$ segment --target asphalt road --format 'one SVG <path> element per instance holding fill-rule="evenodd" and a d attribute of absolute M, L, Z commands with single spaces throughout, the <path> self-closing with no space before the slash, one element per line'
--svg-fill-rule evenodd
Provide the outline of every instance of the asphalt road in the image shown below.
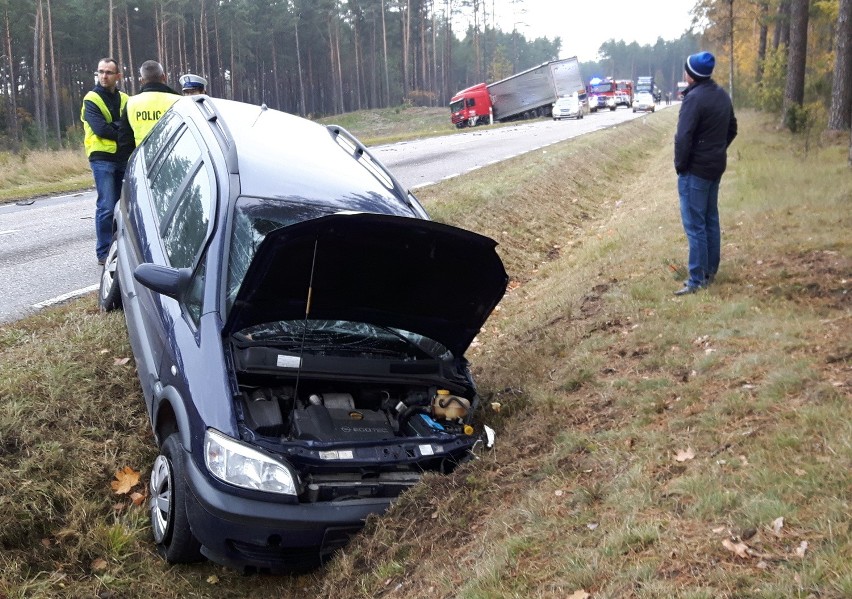
<path fill-rule="evenodd" d="M 30 203 L 0 205 L 0 323 L 13 321 L 41 308 L 96 290 L 100 271 L 95 259 L 93 222 L 95 194 L 91 191 L 49 198 L 42 198 Z M 450 178 L 589 132 L 613 126 L 644 115 L 621 108 L 613 112 L 606 111 L 588 115 L 584 119 L 563 121 L 541 120 L 498 128 L 478 127 L 460 134 L 373 147 L 369 150 L 390 169 L 404 186 L 412 190 Z"/>

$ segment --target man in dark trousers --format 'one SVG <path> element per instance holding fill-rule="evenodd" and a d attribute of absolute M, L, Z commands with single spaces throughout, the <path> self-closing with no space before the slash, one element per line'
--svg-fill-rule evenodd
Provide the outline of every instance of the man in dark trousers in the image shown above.
<path fill-rule="evenodd" d="M 180 98 L 180 94 L 166 84 L 166 77 L 163 67 L 159 62 L 152 60 L 147 60 L 139 68 L 141 89 L 139 93 L 130 98 L 127 103 L 127 108 L 121 123 L 122 140 L 131 139 L 134 148 L 139 145 L 148 133 L 171 106 L 176 101 Z"/>
<path fill-rule="evenodd" d="M 688 240 L 689 252 L 688 263 L 689 277 L 675 295 L 692 294 L 712 283 L 719 267 L 721 238 L 718 208 L 718 195 L 720 180 L 726 168 L 726 150 L 737 134 L 737 122 L 729 95 L 711 79 L 716 57 L 706 51 L 688 56 L 685 65 L 685 75 L 688 86 L 684 92 L 674 142 L 674 163 L 677 174 L 682 223 Z"/>
<path fill-rule="evenodd" d="M 81 119 L 84 131 L 84 145 L 93 175 L 97 193 L 95 217 L 96 241 L 96 256 L 99 264 L 103 265 L 112 240 L 112 221 L 114 208 L 119 198 L 128 159 L 134 146 L 119 138 L 119 122 L 124 113 L 128 96 L 117 88 L 123 76 L 115 58 L 104 58 L 99 61 L 96 75 L 97 82 L 94 88 L 85 95 L 81 109 Z"/>

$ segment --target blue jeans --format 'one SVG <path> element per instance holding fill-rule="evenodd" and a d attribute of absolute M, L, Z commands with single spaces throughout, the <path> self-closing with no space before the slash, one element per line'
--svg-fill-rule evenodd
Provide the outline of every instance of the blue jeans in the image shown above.
<path fill-rule="evenodd" d="M 689 278 L 685 284 L 690 287 L 699 288 L 705 286 L 710 278 L 715 277 L 720 261 L 720 225 L 718 209 L 718 194 L 720 179 L 708 180 L 686 173 L 678 176 L 678 189 L 682 222 L 688 241 L 689 253 L 688 262 Z"/>
<path fill-rule="evenodd" d="M 126 163 L 101 160 L 91 160 L 90 165 L 94 178 L 97 194 L 95 217 L 96 241 L 96 255 L 99 261 L 106 257 L 112 240 L 112 225 L 114 208 L 119 199 L 126 166 Z"/>

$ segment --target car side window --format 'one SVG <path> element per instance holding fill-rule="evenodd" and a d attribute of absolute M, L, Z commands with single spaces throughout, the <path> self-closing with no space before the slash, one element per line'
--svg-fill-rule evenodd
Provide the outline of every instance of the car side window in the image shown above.
<path fill-rule="evenodd" d="M 166 225 L 162 238 L 170 264 L 176 268 L 192 267 L 204 244 L 209 229 L 213 200 L 213 193 L 210 182 L 211 178 L 207 165 L 202 164 L 177 200 L 172 216 Z"/>
<path fill-rule="evenodd" d="M 165 218 L 169 211 L 177 191 L 180 190 L 185 180 L 194 170 L 194 166 L 201 156 L 201 150 L 190 132 L 185 127 L 179 138 L 163 158 L 161 164 L 157 167 L 151 183 L 151 197 L 157 218 L 161 221 Z"/>
<path fill-rule="evenodd" d="M 160 120 L 147 137 L 143 148 L 145 160 L 148 165 L 152 164 L 161 150 L 165 147 L 168 141 L 176 130 L 181 125 L 182 121 L 175 113 L 167 112 Z"/>

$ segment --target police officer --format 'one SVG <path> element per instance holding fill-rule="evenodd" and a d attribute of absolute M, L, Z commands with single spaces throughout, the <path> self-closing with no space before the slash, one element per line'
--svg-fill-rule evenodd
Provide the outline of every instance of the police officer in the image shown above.
<path fill-rule="evenodd" d="M 183 75 L 179 78 L 182 88 L 183 95 L 191 95 L 206 94 L 206 90 L 207 80 L 203 77 L 190 73 L 188 73 Z"/>
<path fill-rule="evenodd" d="M 81 112 L 84 134 L 84 145 L 93 175 L 97 194 L 95 219 L 96 237 L 96 255 L 99 264 L 104 264 L 112 239 L 112 214 L 120 194 L 128 158 L 134 147 L 131 141 L 120 139 L 119 123 L 125 112 L 128 96 L 117 88 L 123 74 L 114 58 L 103 58 L 98 62 L 96 86 L 84 96 Z"/>
<path fill-rule="evenodd" d="M 143 63 L 139 69 L 141 89 L 138 94 L 128 99 L 125 114 L 121 124 L 122 140 L 132 135 L 134 147 L 139 145 L 148 133 L 171 106 L 176 101 L 180 98 L 180 94 L 167 85 L 164 69 L 160 63 L 149 59 Z"/>

